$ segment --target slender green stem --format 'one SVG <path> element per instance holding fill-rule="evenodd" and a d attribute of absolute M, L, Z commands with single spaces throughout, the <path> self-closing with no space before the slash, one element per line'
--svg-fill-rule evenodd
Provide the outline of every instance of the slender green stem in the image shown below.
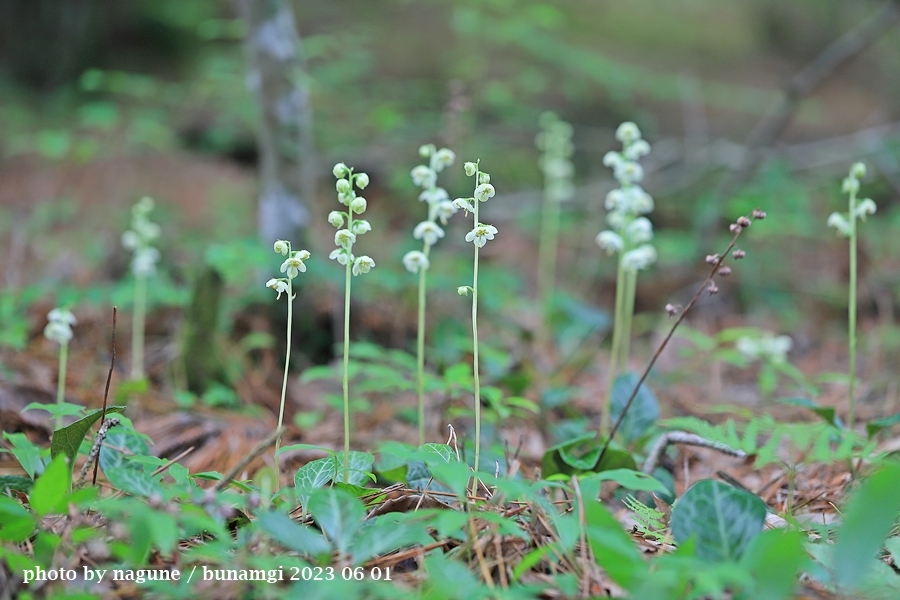
<path fill-rule="evenodd" d="M 67 362 L 67 357 L 68 343 L 60 343 L 59 364 L 57 392 L 57 406 L 60 407 L 64 400 L 66 380 Z M 60 430 L 63 425 L 62 416 L 57 414 L 55 430 Z"/>
<path fill-rule="evenodd" d="M 856 193 L 851 193 L 849 197 L 850 248 L 850 276 L 848 310 L 849 332 L 848 348 L 849 358 L 849 403 L 848 427 L 851 432 L 855 424 L 855 391 L 856 357 L 857 336 L 856 332 L 857 310 L 857 229 L 856 206 Z"/>
<path fill-rule="evenodd" d="M 419 273 L 418 311 L 417 352 L 417 399 L 419 446 L 425 443 L 425 437 L 424 380 L 424 357 L 425 335 L 426 293 L 426 286 L 427 270 L 420 266 Z M 423 252 L 427 259 L 430 252 L 430 244 L 425 244 Z"/>
<path fill-rule="evenodd" d="M 622 311 L 623 323 L 623 334 L 621 340 L 621 354 L 619 360 L 620 367 L 627 372 L 630 352 L 630 343 L 633 319 L 636 288 L 637 272 L 629 270 L 625 272 L 625 288 L 624 303 Z"/>
<path fill-rule="evenodd" d="M 550 299 L 555 283 L 558 248 L 558 243 L 560 220 L 560 201 L 545 189 L 544 197 L 539 245 L 538 296 L 542 311 L 546 315 L 549 310 Z M 547 318 L 541 320 L 540 334 L 546 339 L 547 335 Z"/>
<path fill-rule="evenodd" d="M 475 446 L 474 469 L 476 476 L 476 487 L 477 485 L 477 474 L 479 467 L 481 435 L 481 398 L 479 364 L 479 344 L 477 324 L 479 248 L 476 244 L 474 259 L 472 298 L 473 357 L 473 364 L 475 404 Z M 476 197 L 474 201 L 474 210 L 473 217 L 477 228 L 479 221 L 479 201 Z M 480 179 L 480 170 L 477 170 L 475 175 L 476 187 Z"/>
<path fill-rule="evenodd" d="M 343 376 L 342 380 L 343 396 L 344 428 L 344 482 L 349 483 L 350 435 L 350 412 L 349 389 L 349 345 L 351 282 L 351 276 L 352 262 L 348 256 L 345 272 L 345 302 L 343 336 Z M 353 210 L 348 207 L 348 227 L 352 228 L 353 220 Z"/>
<path fill-rule="evenodd" d="M 277 429 L 280 433 L 283 423 L 283 418 L 285 405 L 286 391 L 291 350 L 292 341 L 292 303 L 293 299 L 292 282 L 292 278 L 288 278 L 288 299 L 287 339 L 286 354 L 283 381 L 280 402 L 280 406 Z M 276 475 L 280 484 L 280 465 L 278 457 L 278 452 L 280 447 L 281 435 L 279 432 L 275 442 L 274 462 L 276 470 Z"/>
<path fill-rule="evenodd" d="M 140 274 L 135 274 L 135 297 L 134 312 L 132 324 L 132 354 L 131 377 L 134 380 L 144 379 L 144 341 L 147 285 L 146 275 Z"/>
<path fill-rule="evenodd" d="M 611 419 L 612 390 L 619 366 L 618 363 L 621 352 L 620 348 L 623 325 L 623 318 L 622 314 L 625 302 L 625 271 L 622 259 L 624 252 L 620 252 L 619 256 L 616 283 L 616 295 L 614 313 L 614 326 L 607 386 L 607 391 L 601 417 L 601 427 L 600 432 L 602 437 L 608 435 Z"/>

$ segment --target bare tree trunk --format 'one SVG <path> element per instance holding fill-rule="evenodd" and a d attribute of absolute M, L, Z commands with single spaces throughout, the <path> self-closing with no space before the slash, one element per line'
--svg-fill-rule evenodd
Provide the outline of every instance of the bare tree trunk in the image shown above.
<path fill-rule="evenodd" d="M 242 16 L 248 25 L 248 33 L 245 43 L 248 66 L 247 85 L 256 95 L 261 111 L 261 121 L 257 133 L 260 171 L 260 192 L 258 208 L 258 234 L 267 243 L 280 239 L 292 241 L 296 249 L 304 247 L 303 231 L 309 220 L 308 204 L 314 200 L 315 180 L 314 148 L 312 137 L 312 113 L 309 93 L 305 86 L 306 66 L 290 0 L 237 0 Z"/>

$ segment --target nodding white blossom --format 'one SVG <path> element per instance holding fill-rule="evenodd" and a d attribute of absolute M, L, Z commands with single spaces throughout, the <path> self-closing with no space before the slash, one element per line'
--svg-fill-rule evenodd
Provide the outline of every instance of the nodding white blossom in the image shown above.
<path fill-rule="evenodd" d="M 604 156 L 602 160 L 603 165 L 610 168 L 614 169 L 625 160 L 620 153 L 613 151 L 608 151 Z"/>
<path fill-rule="evenodd" d="M 433 245 L 441 238 L 445 235 L 443 229 L 433 221 L 423 221 L 416 226 L 413 233 L 415 239 L 422 239 L 426 245 Z"/>
<path fill-rule="evenodd" d="M 340 162 L 335 164 L 332 171 L 334 176 L 339 179 L 343 178 L 349 173 L 349 169 L 344 163 Z"/>
<path fill-rule="evenodd" d="M 451 203 L 454 208 L 464 210 L 468 215 L 468 212 L 474 212 L 475 210 L 473 200 L 474 202 L 474 198 L 467 199 L 463 198 L 457 198 Z"/>
<path fill-rule="evenodd" d="M 352 268 L 352 274 L 356 276 L 367 273 L 373 268 L 375 267 L 375 263 L 373 259 L 366 254 L 355 259 Z"/>
<path fill-rule="evenodd" d="M 629 160 L 624 160 L 616 165 L 614 169 L 614 175 L 621 183 L 625 184 L 636 183 L 642 181 L 644 174 L 643 169 L 639 163 Z"/>
<path fill-rule="evenodd" d="M 466 235 L 465 240 L 468 242 L 473 242 L 477 248 L 483 248 L 488 240 L 493 240 L 498 231 L 496 227 L 489 225 L 479 223 Z"/>
<path fill-rule="evenodd" d="M 637 139 L 622 151 L 625 158 L 631 161 L 635 161 L 649 154 L 650 150 L 650 146 L 645 140 Z"/>
<path fill-rule="evenodd" d="M 344 224 L 345 218 L 345 213 L 338 211 L 331 211 L 328 216 L 328 220 L 331 225 L 337 228 L 342 228 Z"/>
<path fill-rule="evenodd" d="M 855 211 L 857 217 L 864 221 L 866 220 L 866 216 L 869 215 L 875 214 L 876 210 L 876 206 L 873 200 L 867 198 L 860 201 L 857 205 Z"/>
<path fill-rule="evenodd" d="M 779 363 L 785 362 L 787 354 L 792 347 L 793 343 L 792 338 L 786 335 L 776 336 L 769 332 L 764 332 L 755 337 L 745 336 L 738 339 L 735 343 L 735 349 L 746 357 L 751 360 L 761 360 Z"/>
<path fill-rule="evenodd" d="M 332 251 L 329 255 L 329 259 L 335 260 L 342 265 L 346 265 L 350 262 L 352 262 L 355 258 L 353 254 L 347 250 L 342 248 L 339 248 Z"/>
<path fill-rule="evenodd" d="M 437 172 L 439 172 L 455 163 L 455 153 L 447 148 L 442 148 L 433 155 L 432 164 L 432 168 Z"/>
<path fill-rule="evenodd" d="M 435 206 L 435 217 L 444 225 L 448 224 L 448 219 L 458 211 L 458 209 L 453 203 L 448 200 L 443 200 Z"/>
<path fill-rule="evenodd" d="M 596 243 L 610 255 L 620 252 L 624 248 L 624 243 L 621 236 L 614 232 L 609 230 L 603 230 L 595 238 Z"/>
<path fill-rule="evenodd" d="M 371 231 L 371 227 L 370 223 L 366 220 L 354 220 L 353 224 L 351 228 L 352 232 L 356 235 L 361 235 Z"/>
<path fill-rule="evenodd" d="M 365 212 L 367 208 L 367 202 L 365 198 L 361 197 L 355 197 L 351 202 L 349 206 L 354 213 L 361 214 Z"/>
<path fill-rule="evenodd" d="M 352 190 L 352 186 L 351 182 L 347 179 L 341 178 L 336 181 L 336 191 L 340 194 L 347 194 Z"/>
<path fill-rule="evenodd" d="M 427 158 L 431 156 L 436 150 L 435 144 L 425 144 L 420 146 L 418 151 L 420 156 L 423 158 Z"/>
<path fill-rule="evenodd" d="M 827 226 L 835 228 L 841 236 L 848 237 L 851 235 L 851 227 L 849 222 L 843 214 L 834 211 L 829 217 L 827 221 Z"/>
<path fill-rule="evenodd" d="M 418 165 L 411 170 L 410 174 L 416 186 L 430 188 L 436 183 L 437 175 L 434 170 L 427 166 L 423 165 Z"/>
<path fill-rule="evenodd" d="M 457 291 L 458 295 L 463 296 L 468 296 L 468 295 L 470 288 L 469 286 L 458 286 Z"/>
<path fill-rule="evenodd" d="M 283 279 L 278 279 L 272 278 L 266 283 L 266 287 L 270 288 L 276 291 L 277 293 L 276 299 L 280 299 L 280 294 L 289 292 L 289 286 L 287 282 Z"/>
<path fill-rule="evenodd" d="M 491 184 L 487 183 L 482 183 L 476 187 L 474 192 L 474 196 L 478 201 L 482 202 L 486 202 L 487 200 L 495 195 L 495 189 Z"/>
<path fill-rule="evenodd" d="M 625 234 L 628 238 L 631 244 L 638 245 L 652 240 L 653 236 L 652 223 L 645 217 L 639 217 L 626 226 L 625 230 Z"/>
<path fill-rule="evenodd" d="M 285 256 L 289 253 L 290 249 L 290 243 L 284 240 L 278 240 L 273 244 L 274 252 L 279 253 Z"/>
<path fill-rule="evenodd" d="M 467 176 L 474 176 L 478 169 L 478 165 L 473 162 L 465 162 L 464 165 L 464 171 Z"/>
<path fill-rule="evenodd" d="M 854 194 L 858 193 L 860 187 L 860 183 L 858 179 L 852 176 L 849 176 L 843 179 L 842 189 L 843 193 Z"/>
<path fill-rule="evenodd" d="M 653 246 L 649 244 L 644 244 L 636 248 L 626 252 L 622 256 L 622 264 L 625 269 L 631 271 L 639 271 L 645 269 L 657 261 L 657 252 Z"/>
<path fill-rule="evenodd" d="M 340 229 L 335 234 L 334 243 L 342 248 L 349 249 L 356 242 L 356 235 L 348 229 Z"/>
<path fill-rule="evenodd" d="M 124 232 L 121 238 L 122 243 L 123 247 L 129 250 L 136 250 L 140 242 L 140 240 L 136 232 L 129 230 Z"/>
<path fill-rule="evenodd" d="M 134 253 L 131 264 L 133 274 L 140 276 L 146 276 L 153 273 L 160 256 L 158 252 L 150 243 L 160 236 L 160 227 L 155 223 L 149 220 L 148 216 L 154 206 L 153 200 L 145 196 L 132 207 L 131 229 L 125 232 L 121 237 L 123 246 Z"/>
<path fill-rule="evenodd" d="M 427 270 L 430 266 L 430 262 L 427 256 L 422 251 L 414 250 L 406 253 L 403 257 L 402 261 L 405 268 L 412 273 L 417 273 L 420 269 Z"/>
<path fill-rule="evenodd" d="M 623 145 L 628 146 L 641 138 L 641 133 L 638 127 L 634 122 L 626 121 L 619 125 L 615 133 L 616 139 L 623 143 Z"/>
<path fill-rule="evenodd" d="M 131 263 L 131 267 L 134 274 L 141 276 L 148 276 L 155 272 L 156 264 L 160 258 L 160 254 L 156 248 L 149 246 L 148 247 L 138 248 L 134 255 Z"/>
<path fill-rule="evenodd" d="M 865 177 L 866 173 L 866 168 L 865 164 L 861 162 L 857 162 L 852 166 L 850 171 L 850 175 L 858 179 Z"/>
<path fill-rule="evenodd" d="M 301 272 L 306 272 L 306 266 L 300 257 L 300 253 L 298 252 L 286 259 L 281 266 L 280 271 L 286 274 L 289 279 L 293 279 Z"/>
<path fill-rule="evenodd" d="M 48 322 L 44 330 L 44 336 L 49 340 L 57 343 L 61 345 L 67 345 L 73 336 L 72 327 L 77 322 L 74 316 L 69 310 L 63 309 L 55 308 L 49 312 L 47 317 Z"/>
<path fill-rule="evenodd" d="M 362 190 L 368 186 L 369 182 L 369 176 L 365 173 L 360 173 L 356 175 L 355 182 L 358 188 Z"/>
<path fill-rule="evenodd" d="M 424 201 L 429 204 L 433 204 L 439 202 L 449 199 L 449 196 L 445 189 L 438 187 L 434 187 L 425 190 L 419 194 L 419 201 Z"/>

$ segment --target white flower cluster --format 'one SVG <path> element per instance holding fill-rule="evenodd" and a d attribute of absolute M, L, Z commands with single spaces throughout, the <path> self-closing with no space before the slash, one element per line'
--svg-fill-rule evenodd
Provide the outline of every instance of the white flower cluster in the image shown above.
<path fill-rule="evenodd" d="M 132 207 L 132 215 L 131 228 L 122 235 L 122 243 L 124 247 L 134 253 L 131 265 L 132 272 L 137 276 L 145 277 L 153 274 L 160 257 L 159 251 L 150 244 L 160 236 L 160 227 L 148 219 L 148 215 L 154 209 L 154 201 L 148 197 L 144 197 Z"/>
<path fill-rule="evenodd" d="M 624 122 L 617 128 L 616 137 L 624 146 L 621 152 L 610 151 L 604 156 L 603 163 L 612 169 L 620 187 L 609 192 L 605 200 L 605 208 L 609 211 L 606 220 L 611 229 L 600 232 L 596 238 L 597 244 L 609 254 L 620 253 L 623 267 L 630 271 L 639 271 L 647 268 L 657 260 L 657 250 L 649 243 L 653 237 L 652 223 L 644 216 L 654 209 L 653 198 L 637 184 L 643 179 L 643 169 L 637 161 L 650 152 L 650 146 L 642 137 L 639 129 L 633 122 Z"/>
<path fill-rule="evenodd" d="M 356 195 L 354 186 L 362 191 L 369 183 L 369 176 L 365 173 L 353 173 L 353 169 L 342 163 L 337 163 L 333 168 L 333 173 L 336 178 L 336 190 L 338 194 L 338 200 L 348 208 L 347 212 L 333 211 L 328 214 L 328 222 L 338 230 L 335 234 L 335 245 L 339 247 L 331 252 L 329 258 L 336 261 L 342 265 L 352 265 L 351 269 L 354 276 L 368 272 L 376 266 L 374 260 L 368 256 L 354 256 L 352 249 L 358 236 L 371 231 L 371 224 L 365 219 L 354 219 L 354 214 L 363 214 L 367 208 L 367 202 L 365 198 Z"/>
<path fill-rule="evenodd" d="M 405 254 L 402 261 L 408 271 L 415 273 L 420 269 L 427 270 L 430 265 L 428 254 L 431 246 L 444 236 L 444 231 L 437 221 L 446 226 L 449 217 L 456 213 L 457 209 L 450 201 L 446 190 L 437 186 L 437 175 L 455 162 L 455 153 L 446 148 L 438 150 L 432 143 L 419 147 L 419 153 L 422 158 L 428 159 L 429 165 L 419 165 L 412 169 L 410 174 L 414 184 L 423 188 L 418 200 L 428 203 L 428 212 L 427 219 L 416 226 L 413 233 L 414 238 L 423 241 L 424 246 L 422 251 L 414 250 Z"/>
<path fill-rule="evenodd" d="M 735 343 L 736 350 L 750 360 L 761 360 L 766 362 L 783 363 L 793 344 L 792 338 L 786 335 L 776 336 L 769 332 L 764 332 L 757 337 L 744 336 L 739 338 Z"/>
<path fill-rule="evenodd" d="M 543 153 L 538 164 L 544 174 L 545 186 L 545 195 L 549 200 L 559 202 L 570 199 L 574 194 L 574 187 L 572 183 L 574 168 L 570 159 L 574 151 L 574 146 L 571 140 L 573 132 L 572 126 L 561 120 L 552 111 L 541 114 L 539 121 L 542 130 L 537 136 L 535 141 L 537 146 Z"/>
<path fill-rule="evenodd" d="M 61 345 L 67 345 L 73 336 L 72 326 L 76 324 L 76 320 L 73 314 L 69 310 L 65 309 L 54 308 L 47 316 L 48 322 L 44 330 L 44 337 Z"/>
<path fill-rule="evenodd" d="M 867 198 L 857 201 L 856 197 L 860 187 L 860 179 L 866 175 L 866 168 L 863 163 L 857 162 L 851 168 L 848 176 L 843 181 L 842 192 L 850 195 L 851 210 L 847 213 L 834 212 L 828 217 L 827 227 L 834 227 L 843 237 L 850 237 L 852 232 L 850 219 L 859 219 L 865 221 L 867 216 L 876 213 L 876 206 L 873 200 Z"/>
<path fill-rule="evenodd" d="M 485 202 L 495 195 L 495 188 L 490 182 L 490 174 L 480 171 L 479 162 L 465 162 L 464 167 L 466 175 L 476 177 L 476 186 L 473 193 L 473 197 L 467 198 L 457 198 L 452 203 L 455 208 L 464 210 L 467 216 L 470 211 L 474 214 L 476 221 L 474 228 L 466 234 L 466 241 L 474 243 L 477 248 L 483 248 L 487 241 L 494 239 L 494 235 L 498 233 L 497 228 L 492 225 L 483 224 L 477 221 L 478 203 Z"/>
<path fill-rule="evenodd" d="M 280 268 L 281 272 L 286 274 L 286 278 L 273 278 L 267 281 L 266 286 L 276 291 L 278 300 L 282 293 L 290 293 L 291 286 L 290 281 L 300 273 L 306 272 L 307 268 L 304 261 L 310 258 L 310 253 L 306 250 L 292 251 L 290 242 L 283 240 L 277 240 L 274 244 L 274 251 L 286 257 Z M 294 297 L 288 297 L 289 301 Z"/>

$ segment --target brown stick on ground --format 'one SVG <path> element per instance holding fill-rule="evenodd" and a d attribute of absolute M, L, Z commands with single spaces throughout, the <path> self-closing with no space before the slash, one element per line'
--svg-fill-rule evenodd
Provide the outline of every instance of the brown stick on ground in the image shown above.
<path fill-rule="evenodd" d="M 227 473 L 223 477 L 212 489 L 218 492 L 224 489 L 232 480 L 242 470 L 272 445 L 278 437 L 286 431 L 286 427 L 281 427 L 273 432 L 259 443 L 240 461 Z"/>

